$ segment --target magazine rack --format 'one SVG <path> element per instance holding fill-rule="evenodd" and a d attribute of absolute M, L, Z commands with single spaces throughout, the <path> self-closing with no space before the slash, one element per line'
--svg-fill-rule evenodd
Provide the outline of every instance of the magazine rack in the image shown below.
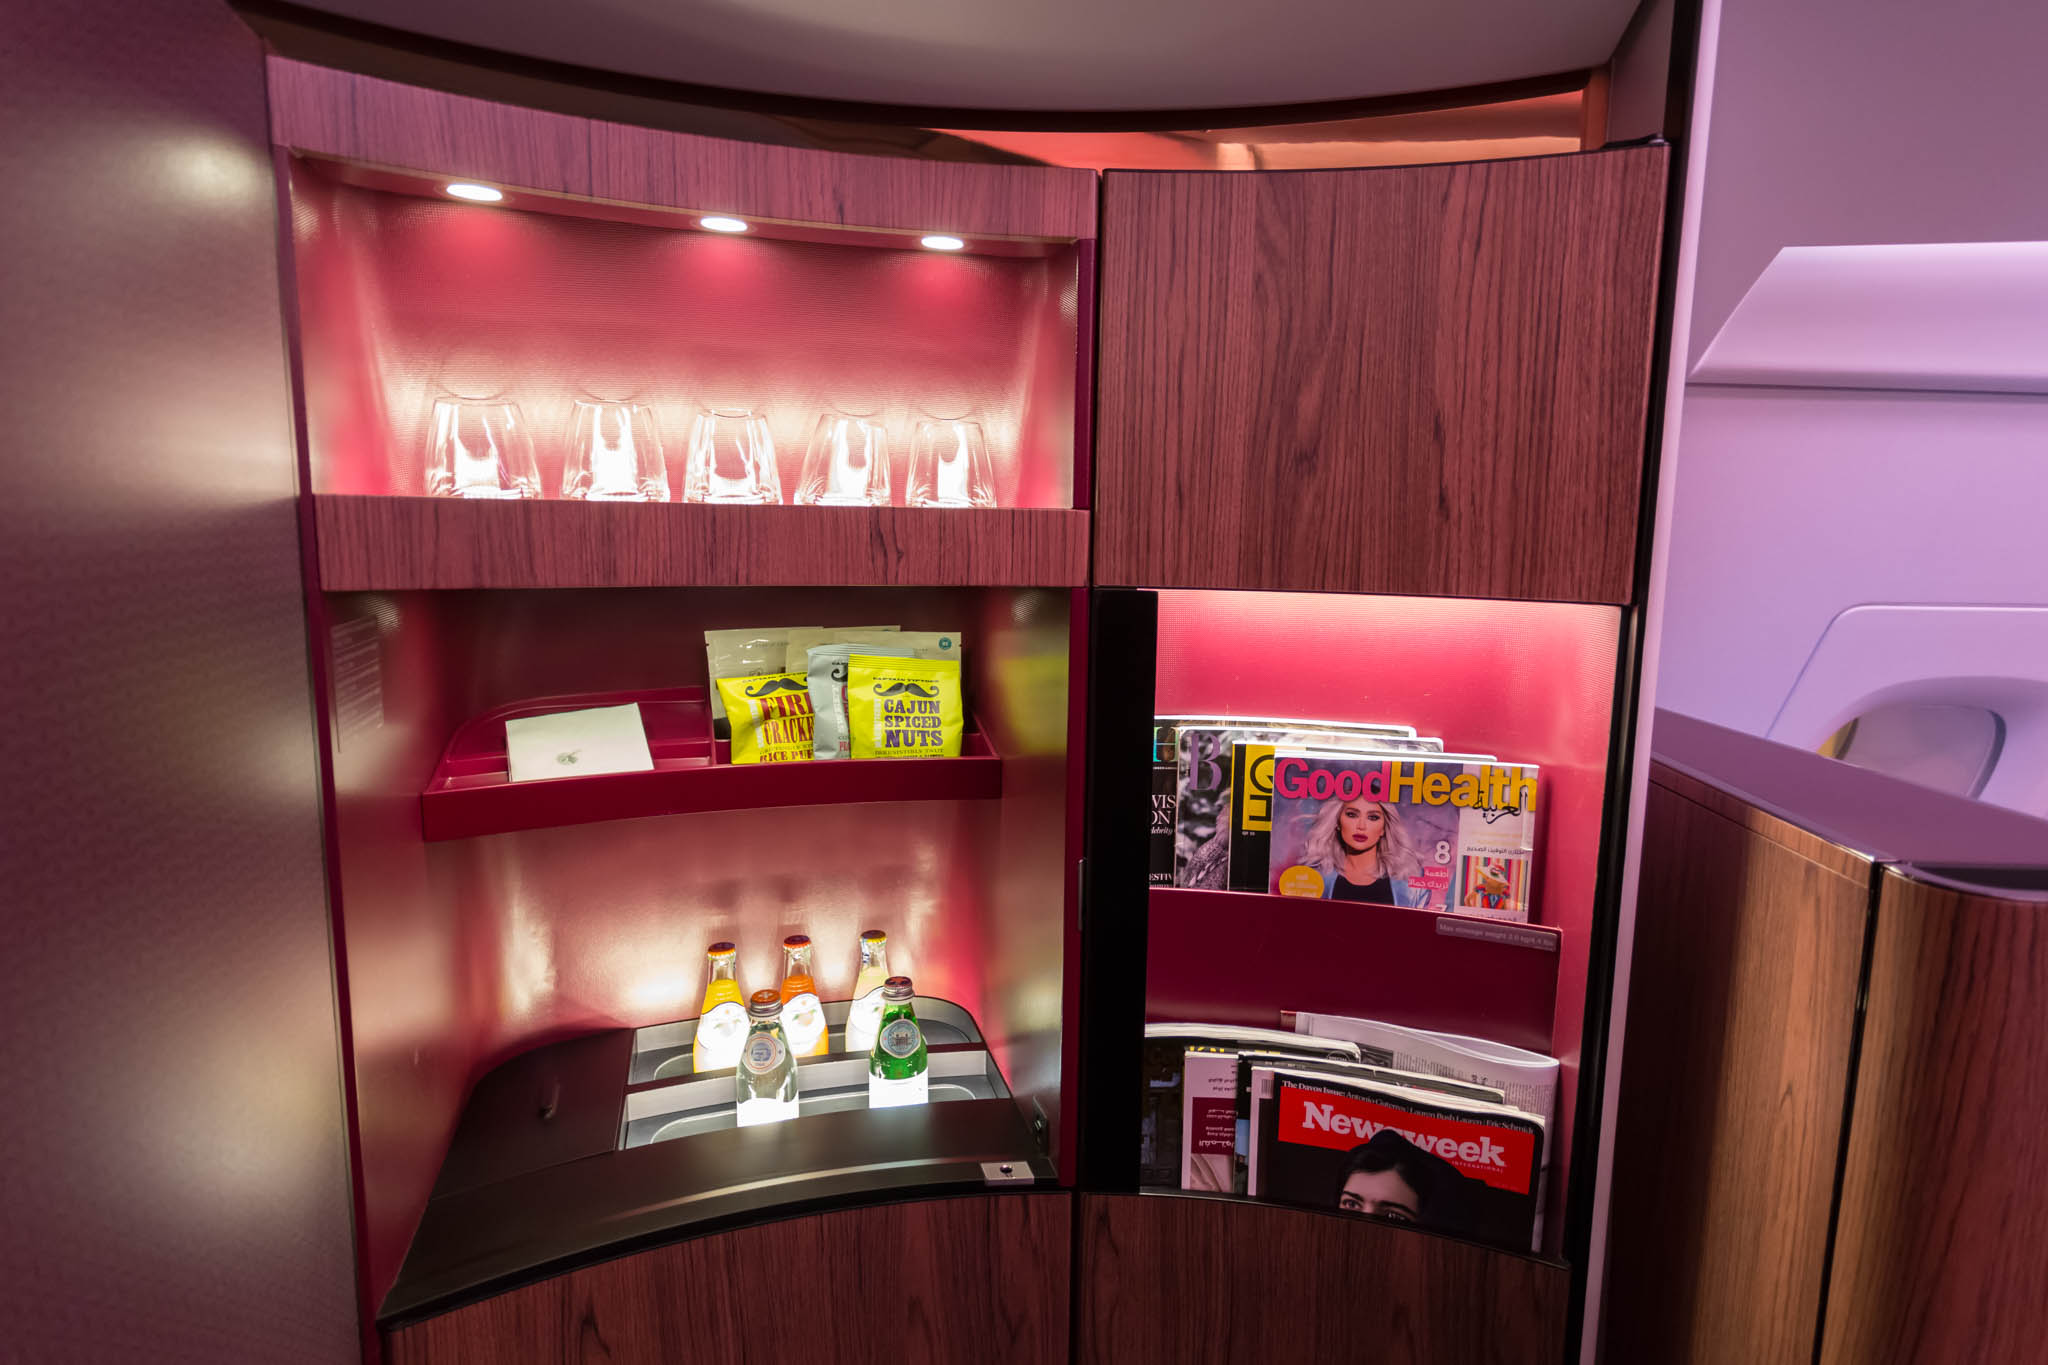
<path fill-rule="evenodd" d="M 1661 145 L 1466 165 L 1286 173 L 1142 174 L 883 157 L 747 144 L 441 93 L 271 57 L 271 106 L 301 428 L 301 523 L 328 809 L 327 852 L 348 1054 L 361 1306 L 396 1361 L 512 1358 L 600 1323 L 609 1340 L 735 1350 L 724 1286 L 813 1264 L 831 1293 L 916 1299 L 919 1347 L 941 1358 L 1149 1362 L 1240 1334 L 1231 1360 L 1261 1358 L 1287 1334 L 1221 1320 L 1254 1284 L 1265 1310 L 1372 1329 L 1395 1313 L 1430 1360 L 1562 1362 L 1577 1347 L 1594 1259 L 1604 1093 L 1649 549 L 1642 525 L 1667 154 Z M 1545 1244 L 1531 1257 L 1318 1212 L 1137 1191 L 1138 1047 L 1148 1015 L 1275 1023 L 1297 1010 L 1388 1013 L 1554 1052 L 1564 1065 Z M 1450 915 L 1147 886 L 1148 735 L 1154 713 L 1208 711 L 1398 720 L 1544 768 L 1535 924 L 1481 936 Z M 997 508 L 584 505 L 557 497 L 571 400 L 582 393 L 654 405 L 678 484 L 685 429 L 699 405 L 766 411 L 785 488 L 794 486 L 809 426 L 825 407 L 879 408 L 897 438 L 923 413 L 979 413 L 995 459 Z M 879 623 L 962 632 L 972 717 L 959 758 L 744 767 L 712 741 L 705 709 L 705 629 Z M 934 1014 L 937 1102 L 912 1115 L 866 1111 L 854 1057 L 811 1062 L 810 1110 L 777 1132 L 730 1127 L 716 1079 L 652 1074 L 685 1049 L 709 942 L 735 940 L 747 985 L 774 982 L 784 934 L 814 939 L 821 995 L 849 994 L 857 934 L 879 926 Z M 534 431 L 541 498 L 502 502 L 425 498 L 421 424 L 439 393 L 520 402 Z M 505 780 L 504 720 L 521 713 L 639 703 L 655 771 L 517 784 Z M 458 180 L 499 189 L 494 208 L 450 202 Z"/>

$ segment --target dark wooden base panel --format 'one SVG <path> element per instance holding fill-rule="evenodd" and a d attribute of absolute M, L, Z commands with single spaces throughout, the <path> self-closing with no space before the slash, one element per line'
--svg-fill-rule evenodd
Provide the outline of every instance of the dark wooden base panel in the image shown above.
<path fill-rule="evenodd" d="M 1075 1361 L 1080 1365 L 1255 1365 L 1284 1361 L 1369 1362 L 1373 1365 L 1553 1365 L 1562 1360 L 1570 1272 L 1560 1266 L 1359 1218 L 1191 1196 L 1080 1196 Z"/>
<path fill-rule="evenodd" d="M 751 1365 L 947 1365 L 968 1361 L 1005 1365 L 1047 1365 L 1068 1360 L 1071 1197 L 1061 1192 L 977 1196 L 876 1206 L 797 1218 L 673 1244 L 573 1271 L 386 1334 L 391 1365 L 669 1365 L 686 1360 Z"/>

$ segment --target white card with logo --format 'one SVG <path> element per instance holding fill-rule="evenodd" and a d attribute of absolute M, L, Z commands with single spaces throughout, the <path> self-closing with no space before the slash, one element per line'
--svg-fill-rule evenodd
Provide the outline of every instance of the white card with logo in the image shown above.
<path fill-rule="evenodd" d="M 509 780 L 517 782 L 596 774 L 649 771 L 655 768 L 637 704 L 558 712 L 506 721 Z"/>

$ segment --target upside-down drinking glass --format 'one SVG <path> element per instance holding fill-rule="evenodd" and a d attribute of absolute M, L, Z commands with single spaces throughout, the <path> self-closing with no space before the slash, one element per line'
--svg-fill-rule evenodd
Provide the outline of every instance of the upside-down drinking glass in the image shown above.
<path fill-rule="evenodd" d="M 883 423 L 875 416 L 828 410 L 819 417 L 808 447 L 795 500 L 799 505 L 850 506 L 889 506 L 891 499 L 888 440 Z"/>
<path fill-rule="evenodd" d="M 430 495 L 485 499 L 539 498 L 542 494 L 530 434 L 516 402 L 477 402 L 450 398 L 435 401 L 427 457 L 427 490 Z"/>
<path fill-rule="evenodd" d="M 651 407 L 635 403 L 577 400 L 571 441 L 564 464 L 562 495 L 566 498 L 597 500 L 669 501 L 670 488 L 655 415 Z"/>
<path fill-rule="evenodd" d="M 993 472 L 980 423 L 971 420 L 931 419 L 917 423 L 905 498 L 911 507 L 992 508 L 997 506 Z"/>
<path fill-rule="evenodd" d="M 780 504 L 782 497 L 773 442 L 766 419 L 747 409 L 732 408 L 700 409 L 691 429 L 683 496 L 687 502 L 721 504 Z"/>

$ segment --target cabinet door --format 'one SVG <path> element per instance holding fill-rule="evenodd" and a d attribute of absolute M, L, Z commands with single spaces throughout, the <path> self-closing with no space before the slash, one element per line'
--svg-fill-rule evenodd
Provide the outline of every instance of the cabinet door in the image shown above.
<path fill-rule="evenodd" d="M 1368 1362 L 1381 1365 L 1560 1365 L 1570 1276 L 1565 1267 L 1365 1219 L 1237 1201 L 1168 1196 L 1080 1196 L 1075 1361 L 1080 1365 L 1265 1365 L 1269 1362 Z"/>
<path fill-rule="evenodd" d="M 1097 580 L 1103 584 L 1378 592 L 1625 602 L 1632 588 L 1667 150 L 1650 148 L 1443 166 L 1270 173 L 1110 173 L 1103 198 L 1096 516 Z"/>
<path fill-rule="evenodd" d="M 805 1362 L 809 1365 L 945 1365 L 968 1360 L 994 1365 L 1057 1365 L 1069 1353 L 1070 1195 L 1043 1193 L 960 1197 L 859 1208 L 796 1218 L 684 1241 L 569 1272 L 392 1332 L 387 1339 L 392 1365 L 575 1365 L 597 1359 L 616 1365 L 669 1365 L 678 1361 Z"/>

